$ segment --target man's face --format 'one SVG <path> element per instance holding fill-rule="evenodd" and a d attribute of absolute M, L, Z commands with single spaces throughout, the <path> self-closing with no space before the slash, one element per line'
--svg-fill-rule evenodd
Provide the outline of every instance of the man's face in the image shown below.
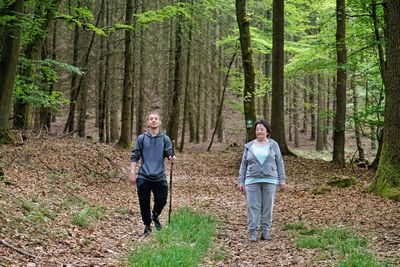
<path fill-rule="evenodd" d="M 161 123 L 159 115 L 155 114 L 150 114 L 148 118 L 148 125 L 149 127 L 154 129 L 159 127 Z"/>

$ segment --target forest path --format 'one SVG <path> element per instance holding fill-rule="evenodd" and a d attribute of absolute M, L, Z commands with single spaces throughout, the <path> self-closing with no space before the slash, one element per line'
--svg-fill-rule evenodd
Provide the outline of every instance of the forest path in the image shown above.
<path fill-rule="evenodd" d="M 0 180 L 0 266 L 117 266 L 126 265 L 126 257 L 131 247 L 146 242 L 141 236 L 143 230 L 135 188 L 130 187 L 127 182 L 129 170 L 129 150 L 70 138 L 60 139 L 52 137 L 29 138 L 23 146 L 0 146 L 0 162 L 5 174 Z M 197 146 L 187 147 L 187 152 L 179 155 L 173 171 L 173 211 L 186 206 L 215 216 L 225 223 L 221 224 L 215 241 L 216 247 L 226 251 L 226 258 L 216 263 L 212 256 L 206 259 L 205 266 L 332 266 L 331 262 L 317 261 L 318 251 L 295 248 L 295 238 L 290 232 L 282 230 L 285 224 L 302 222 L 311 227 L 326 227 L 332 224 L 348 226 L 358 234 L 369 238 L 371 250 L 377 253 L 382 259 L 396 255 L 400 249 L 400 203 L 387 200 L 363 192 L 363 188 L 371 180 L 371 172 L 351 167 L 342 171 L 335 169 L 327 162 L 297 158 L 285 158 L 286 169 L 289 185 L 285 191 L 280 191 L 277 196 L 271 233 L 273 240 L 269 242 L 259 241 L 253 243 L 247 242 L 246 221 L 246 204 L 244 195 L 237 190 L 236 183 L 242 149 L 217 149 L 209 153 Z M 354 188 L 334 189 L 324 194 L 314 195 L 311 190 L 336 176 L 356 176 L 360 183 Z M 106 210 L 103 218 L 93 219 L 89 227 L 79 227 L 72 223 L 72 218 L 84 209 L 102 207 Z M 168 203 L 160 219 L 166 225 L 168 214 Z"/>
<path fill-rule="evenodd" d="M 372 173 L 356 167 L 349 167 L 343 170 L 336 169 L 329 163 L 324 161 L 290 157 L 285 157 L 286 172 L 288 179 L 288 186 L 286 190 L 278 192 L 275 204 L 271 232 L 273 240 L 269 242 L 260 240 L 253 242 L 247 241 L 247 216 L 245 196 L 236 187 L 241 151 L 223 151 L 215 153 L 188 153 L 181 156 L 181 166 L 177 167 L 177 184 L 174 188 L 175 196 L 180 206 L 192 206 L 205 212 L 217 215 L 225 223 L 221 227 L 217 240 L 217 246 L 224 247 L 228 255 L 226 259 L 221 262 L 216 262 L 210 259 L 205 265 L 213 266 L 334 266 L 334 256 L 329 260 L 325 260 L 317 250 L 295 248 L 296 237 L 289 231 L 282 230 L 285 224 L 302 223 L 311 228 L 325 228 L 332 225 L 349 227 L 356 235 L 368 238 L 371 251 L 375 252 L 382 260 L 389 257 L 398 258 L 400 254 L 400 203 L 383 199 L 363 191 L 372 178 Z M 335 188 L 324 194 L 313 194 L 314 189 L 336 177 L 352 177 L 358 178 L 358 185 L 352 188 L 339 189 Z"/>

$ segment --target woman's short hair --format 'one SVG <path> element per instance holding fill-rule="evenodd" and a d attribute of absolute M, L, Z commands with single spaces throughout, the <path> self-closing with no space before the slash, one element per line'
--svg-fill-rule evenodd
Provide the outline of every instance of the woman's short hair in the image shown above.
<path fill-rule="evenodd" d="M 270 124 L 266 121 L 262 119 L 260 119 L 256 121 L 253 128 L 255 132 L 256 130 L 257 125 L 261 124 L 262 125 L 266 128 L 267 132 L 267 137 L 270 137 L 271 129 Z"/>

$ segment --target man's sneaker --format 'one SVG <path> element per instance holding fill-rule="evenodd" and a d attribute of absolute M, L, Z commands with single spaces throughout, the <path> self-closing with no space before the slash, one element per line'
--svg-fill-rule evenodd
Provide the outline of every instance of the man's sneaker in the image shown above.
<path fill-rule="evenodd" d="M 146 224 L 143 235 L 144 237 L 148 237 L 151 233 L 152 231 L 151 226 L 147 226 Z"/>
<path fill-rule="evenodd" d="M 273 239 L 270 237 L 268 232 L 262 232 L 261 237 L 262 241 L 263 240 L 269 241 Z"/>
<path fill-rule="evenodd" d="M 152 219 L 154 223 L 156 230 L 159 231 L 162 229 L 162 226 L 157 216 L 156 218 L 153 213 Z"/>

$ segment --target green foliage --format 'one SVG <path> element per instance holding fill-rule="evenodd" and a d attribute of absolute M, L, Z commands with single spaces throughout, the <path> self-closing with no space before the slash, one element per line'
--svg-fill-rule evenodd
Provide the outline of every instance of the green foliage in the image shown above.
<path fill-rule="evenodd" d="M 60 91 L 54 90 L 49 93 L 48 88 L 57 81 L 59 80 L 59 74 L 57 73 L 57 69 L 60 71 L 66 71 L 80 75 L 84 73 L 78 68 L 69 64 L 50 59 L 40 60 L 33 60 L 22 57 L 20 59 L 20 67 L 24 69 L 38 69 L 31 76 L 17 75 L 15 83 L 14 93 L 14 97 L 26 103 L 31 103 L 35 106 L 42 107 L 51 107 L 56 111 L 59 106 L 69 103 L 69 102 Z"/>
<path fill-rule="evenodd" d="M 72 224 L 79 226 L 83 228 L 88 228 L 92 223 L 94 218 L 95 219 L 100 219 L 104 217 L 105 216 L 106 208 L 103 206 L 97 206 L 95 207 L 86 207 L 77 213 L 74 214 L 71 220 Z"/>
<path fill-rule="evenodd" d="M 169 19 L 174 18 L 178 16 L 183 16 L 187 18 L 191 18 L 190 9 L 189 11 L 190 7 L 187 4 L 183 3 L 177 3 L 172 5 L 168 5 L 159 10 L 150 10 L 140 14 L 135 14 L 133 15 L 137 18 L 136 20 L 137 24 L 141 25 L 142 26 L 146 26 L 151 23 L 156 22 L 162 22 Z"/>
<path fill-rule="evenodd" d="M 199 214 L 187 208 L 180 210 L 172 216 L 170 225 L 166 228 L 156 234 L 155 238 L 150 239 L 145 245 L 133 249 L 128 258 L 129 266 L 142 266 L 146 267 L 153 266 L 158 266 L 162 267 L 171 266 L 198 266 L 212 244 L 212 239 L 215 234 L 216 228 L 216 220 L 210 216 Z M 220 257 L 224 257 L 221 253 Z"/>

